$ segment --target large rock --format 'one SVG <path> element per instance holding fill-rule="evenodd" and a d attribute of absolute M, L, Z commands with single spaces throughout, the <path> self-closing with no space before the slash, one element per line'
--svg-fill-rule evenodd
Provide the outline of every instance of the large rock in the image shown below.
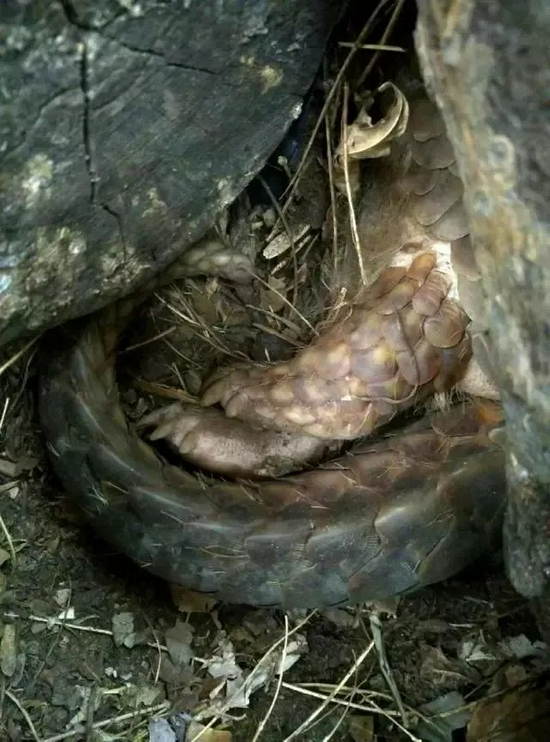
<path fill-rule="evenodd" d="M 164 266 L 205 231 L 220 208 L 231 202 L 260 168 L 300 110 L 301 101 L 316 72 L 340 4 L 334 0 L 243 0 L 239 2 L 138 0 L 17 0 L 0 4 L 0 154 L 0 344 L 99 308 L 124 294 Z"/>
<path fill-rule="evenodd" d="M 550 635 L 550 148 L 550 121 L 548 103 L 550 80 L 550 7 L 546 0 L 519 3 L 514 0 L 490 0 L 450 4 L 446 11 L 443 4 L 420 1 L 416 41 L 426 79 L 435 92 L 454 143 L 465 187 L 477 257 L 488 299 L 486 307 L 496 371 L 503 398 L 510 444 L 508 458 L 509 501 L 505 530 L 505 555 L 511 580 L 519 592 L 539 603 L 541 621 Z"/>

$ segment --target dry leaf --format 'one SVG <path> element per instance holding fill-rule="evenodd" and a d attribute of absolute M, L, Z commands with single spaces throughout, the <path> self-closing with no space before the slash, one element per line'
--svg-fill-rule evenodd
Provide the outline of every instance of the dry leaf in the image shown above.
<path fill-rule="evenodd" d="M 11 557 L 10 553 L 4 549 L 0 547 L 0 566 L 7 562 Z"/>
<path fill-rule="evenodd" d="M 349 717 L 349 734 L 353 742 L 371 742 L 374 738 L 374 721 L 372 716 L 366 716 L 353 715 Z"/>
<path fill-rule="evenodd" d="M 353 159 L 381 158 L 389 153 L 389 145 L 392 140 L 402 136 L 407 126 L 409 115 L 409 106 L 406 98 L 400 90 L 391 82 L 386 82 L 377 89 L 376 95 L 382 95 L 388 91 L 392 99 L 388 106 L 387 113 L 375 124 L 365 108 L 361 109 L 355 122 L 347 129 L 347 152 L 349 157 Z M 340 153 L 344 152 L 342 143 L 338 149 Z"/>
<path fill-rule="evenodd" d="M 17 652 L 16 629 L 14 624 L 5 624 L 3 629 L 2 638 L 0 642 L 0 669 L 5 676 L 10 677 L 15 673 L 17 662 Z"/>
<path fill-rule="evenodd" d="M 198 742 L 232 742 L 233 738 L 232 734 L 226 730 L 221 730 L 213 728 L 207 728 L 203 725 L 195 722 L 191 722 L 188 728 L 185 740 L 185 742 L 193 742 L 196 737 Z"/>
<path fill-rule="evenodd" d="M 210 596 L 189 590 L 172 582 L 169 586 L 172 599 L 178 610 L 183 613 L 210 613 L 215 605 L 217 601 Z"/>
<path fill-rule="evenodd" d="M 277 234 L 273 239 L 272 238 L 262 252 L 264 258 L 268 260 L 274 259 L 290 249 L 293 244 L 295 248 L 299 242 L 311 232 L 311 226 L 308 224 L 296 224 L 291 229 L 292 241 L 286 231 Z"/>
<path fill-rule="evenodd" d="M 191 646 L 194 630 L 191 625 L 178 620 L 174 626 L 165 632 L 165 641 L 168 652 L 172 661 L 176 666 L 180 665 L 187 664 L 192 660 L 194 653 Z"/>
<path fill-rule="evenodd" d="M 167 720 L 163 718 L 150 719 L 148 726 L 148 742 L 178 742 L 175 731 Z"/>
<path fill-rule="evenodd" d="M 391 82 L 386 82 L 378 88 L 375 95 L 391 99 L 380 103 L 386 106 L 386 114 L 375 123 L 369 113 L 370 107 L 364 106 L 360 111 L 355 121 L 347 128 L 345 138 L 339 144 L 334 157 L 334 181 L 336 188 L 346 194 L 345 165 L 344 158 L 347 154 L 347 167 L 352 195 L 359 189 L 359 161 L 366 159 L 380 158 L 389 155 L 392 140 L 399 138 L 406 131 L 409 115 L 409 106 L 406 98 L 400 90 Z"/>
<path fill-rule="evenodd" d="M 550 683 L 547 682 L 543 687 L 527 687 L 512 689 L 505 694 L 496 698 L 486 700 L 477 705 L 467 728 L 467 742 L 548 742 L 550 738 Z"/>
<path fill-rule="evenodd" d="M 421 715 L 416 731 L 417 736 L 424 742 L 452 742 L 455 738 L 454 732 L 465 727 L 471 717 L 471 713 L 462 694 L 456 691 L 452 691 L 419 708 Z"/>
<path fill-rule="evenodd" d="M 54 596 L 54 600 L 59 607 L 64 608 L 68 606 L 70 600 L 71 594 L 71 588 L 60 588 L 55 592 Z"/>
<path fill-rule="evenodd" d="M 8 477 L 12 479 L 17 476 L 17 465 L 13 462 L 7 459 L 0 459 L 0 472 L 3 476 Z"/>
<path fill-rule="evenodd" d="M 262 288 L 260 292 L 261 299 L 260 304 L 265 310 L 275 312 L 279 311 L 286 305 L 284 298 L 287 292 L 287 287 L 285 282 L 283 279 L 272 276 L 268 278 L 269 289 Z"/>
<path fill-rule="evenodd" d="M 420 675 L 431 682 L 436 687 L 443 687 L 448 690 L 453 687 L 457 688 L 467 683 L 473 683 L 477 684 L 480 680 L 478 672 L 463 661 L 452 659 L 446 656 L 440 648 L 431 646 L 422 642 L 421 647 L 421 660 Z"/>
<path fill-rule="evenodd" d="M 134 634 L 134 617 L 132 613 L 128 612 L 121 612 L 112 616 L 112 629 L 115 646 L 119 647 L 123 645 L 128 646 L 128 643 Z"/>

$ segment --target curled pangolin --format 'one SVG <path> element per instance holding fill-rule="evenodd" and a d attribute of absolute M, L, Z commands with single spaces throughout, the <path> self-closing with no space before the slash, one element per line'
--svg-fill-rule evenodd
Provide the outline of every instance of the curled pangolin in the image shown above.
<path fill-rule="evenodd" d="M 128 426 L 118 405 L 113 360 L 117 336 L 132 306 L 122 301 L 66 335 L 65 347 L 48 357 L 41 385 L 41 417 L 57 473 L 103 537 L 155 574 L 232 602 L 308 607 L 397 595 L 448 577 L 493 546 L 499 536 L 504 492 L 504 454 L 494 433 L 501 423 L 499 407 L 492 401 L 470 402 L 424 419 L 403 433 L 361 443 L 344 456 L 307 471 L 271 481 L 231 483 L 196 477 L 163 461 Z M 398 413 L 458 384 L 467 393 L 495 398 L 484 334 L 483 303 L 453 152 L 436 108 L 416 90 L 406 100 L 393 88 L 395 100 L 377 130 L 363 111 L 345 147 L 344 185 L 356 199 L 360 253 L 378 275 L 373 284 L 349 286 L 352 298 L 312 343 L 287 363 L 227 369 L 208 381 L 202 400 L 207 409 L 173 406 L 152 416 L 157 438 L 165 437 L 194 463 L 231 476 L 277 476 L 316 456 L 327 441 L 367 436 Z M 240 276 L 243 266 L 208 249 L 190 254 L 195 271 L 208 268 L 208 256 L 216 269 Z M 359 196 L 357 163 L 363 158 L 378 157 L 376 184 Z M 281 466 L 274 465 L 271 442 L 292 452 Z M 218 445 L 228 430 L 233 444 Z M 226 415 L 207 407 L 220 402 Z"/>

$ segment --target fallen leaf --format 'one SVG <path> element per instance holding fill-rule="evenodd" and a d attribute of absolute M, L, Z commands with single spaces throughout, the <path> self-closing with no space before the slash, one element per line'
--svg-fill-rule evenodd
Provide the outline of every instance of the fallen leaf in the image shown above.
<path fill-rule="evenodd" d="M 550 683 L 546 682 L 543 687 L 532 686 L 512 689 L 503 695 L 492 699 L 486 699 L 476 706 L 467 729 L 466 742 L 548 742 L 550 738 Z"/>
<path fill-rule="evenodd" d="M 421 643 L 421 660 L 420 673 L 421 677 L 427 679 L 437 687 L 443 687 L 447 690 L 453 686 L 458 687 L 468 682 L 475 683 L 480 682 L 480 676 L 476 669 L 459 659 L 452 659 L 446 656 L 442 650 L 438 647 L 434 647 L 425 643 Z"/>
<path fill-rule="evenodd" d="M 148 726 L 148 742 L 178 742 L 177 740 L 176 733 L 167 720 L 162 718 L 150 719 Z"/>
<path fill-rule="evenodd" d="M 260 292 L 260 301 L 261 307 L 267 311 L 277 312 L 286 305 L 284 298 L 287 292 L 287 287 L 284 280 L 273 276 L 269 276 L 268 283 L 269 288 L 266 289 L 262 288 Z"/>
<path fill-rule="evenodd" d="M 452 691 L 420 707 L 422 717 L 415 731 L 423 742 L 453 742 L 455 730 L 464 729 L 471 716 L 471 711 L 465 707 L 466 703 L 462 694 L 456 691 Z"/>
<path fill-rule="evenodd" d="M 186 737 L 187 729 L 191 720 L 189 714 L 185 713 L 177 713 L 171 715 L 168 719 L 160 718 L 155 718 L 150 720 L 148 730 L 149 735 L 148 742 L 184 742 Z"/>
<path fill-rule="evenodd" d="M 181 613 L 210 613 L 215 605 L 217 601 L 212 597 L 186 589 L 172 582 L 169 586 L 172 599 L 174 604 Z"/>
<path fill-rule="evenodd" d="M 385 109 L 385 115 L 375 122 L 369 113 L 373 101 L 372 97 L 360 110 L 354 122 L 347 127 L 345 137 L 340 141 L 334 157 L 333 183 L 341 193 L 346 193 L 346 168 L 352 194 L 360 189 L 360 175 L 359 160 L 384 157 L 390 154 L 392 141 L 401 137 L 406 128 L 409 116 L 409 104 L 403 93 L 392 82 L 386 82 L 379 87 L 375 94 L 380 99 L 381 107 Z"/>
<path fill-rule="evenodd" d="M 71 588 L 60 588 L 55 592 L 54 596 L 54 600 L 59 607 L 63 608 L 67 608 L 71 595 Z"/>
<path fill-rule="evenodd" d="M 11 558 L 11 554 L 9 552 L 2 548 L 0 548 L 0 566 L 7 562 Z"/>
<path fill-rule="evenodd" d="M 191 645 L 193 637 L 194 629 L 190 624 L 177 620 L 175 625 L 165 632 L 165 642 L 172 662 L 177 665 L 189 664 L 194 655 Z"/>
<path fill-rule="evenodd" d="M 201 718 L 214 716 L 231 708 L 248 708 L 250 701 L 250 696 L 256 691 L 269 683 L 282 671 L 283 673 L 293 666 L 308 649 L 305 636 L 298 634 L 294 634 L 288 643 L 282 666 L 283 647 L 279 646 L 276 651 L 264 657 L 257 663 L 252 672 L 245 676 L 243 670 L 236 662 L 233 644 L 221 630 L 216 654 L 207 661 L 204 665 L 212 677 L 223 681 L 214 685 L 210 693 L 210 703 L 201 713 Z"/>
<path fill-rule="evenodd" d="M 419 621 L 417 625 L 417 630 L 423 633 L 446 634 L 450 631 L 450 627 L 448 622 L 441 619 L 432 618 Z"/>
<path fill-rule="evenodd" d="M 38 459 L 36 457 L 29 455 L 23 455 L 18 459 L 17 464 L 17 473 L 19 474 L 23 472 L 32 471 L 36 467 L 38 463 Z"/>
<path fill-rule="evenodd" d="M 523 659 L 544 654 L 547 649 L 546 644 L 540 641 L 531 642 L 524 634 L 506 638 L 499 642 L 499 647 L 506 656 L 518 659 Z"/>
<path fill-rule="evenodd" d="M 128 612 L 123 612 L 113 615 L 112 622 L 112 629 L 115 646 L 119 647 L 126 643 L 127 640 L 131 638 L 134 633 L 134 617 L 132 613 Z"/>
<path fill-rule="evenodd" d="M 146 706 L 144 707 L 151 706 L 156 702 L 162 700 L 160 697 L 163 693 L 162 686 L 149 684 L 137 685 L 128 684 L 124 690 L 124 696 L 128 703 L 135 707 Z"/>
<path fill-rule="evenodd" d="M 71 701 L 67 708 L 70 709 L 77 708 L 76 712 L 71 718 L 68 723 L 68 727 L 75 727 L 77 724 L 84 723 L 89 719 L 91 713 L 95 712 L 100 708 L 102 701 L 102 692 L 93 686 L 82 686 L 77 684 L 74 689 L 74 695 L 79 699 L 77 703 Z"/>
<path fill-rule="evenodd" d="M 293 227 L 290 236 L 285 230 L 271 239 L 263 251 L 263 257 L 268 260 L 273 259 L 279 256 L 290 249 L 293 243 L 295 248 L 300 241 L 310 233 L 312 227 L 308 224 L 298 224 Z"/>
<path fill-rule="evenodd" d="M 460 659 L 470 664 L 472 663 L 484 661 L 502 661 L 499 653 L 489 647 L 487 643 L 482 639 L 466 639 L 460 643 L 457 654 Z"/>
<path fill-rule="evenodd" d="M 361 716 L 357 715 L 353 715 L 349 717 L 348 726 L 349 734 L 353 742 L 371 742 L 374 738 L 374 721 L 372 716 L 365 715 Z"/>
<path fill-rule="evenodd" d="M 15 672 L 17 665 L 17 651 L 16 628 L 14 624 L 5 624 L 3 630 L 2 637 L 0 643 L 0 668 L 3 674 L 8 677 L 12 677 Z"/>
<path fill-rule="evenodd" d="M 232 742 L 232 734 L 226 730 L 221 730 L 214 728 L 207 728 L 201 724 L 193 721 L 189 725 L 185 739 L 185 742 L 193 742 L 196 737 L 198 742 Z"/>
<path fill-rule="evenodd" d="M 18 468 L 17 470 L 17 465 L 13 462 L 6 459 L 0 459 L 0 474 L 11 479 L 17 476 Z"/>

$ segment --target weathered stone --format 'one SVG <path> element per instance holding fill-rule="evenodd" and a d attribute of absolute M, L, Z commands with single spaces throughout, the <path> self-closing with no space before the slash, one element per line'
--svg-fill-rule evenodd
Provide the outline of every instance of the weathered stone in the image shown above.
<path fill-rule="evenodd" d="M 420 0 L 416 40 L 425 78 L 434 91 L 454 143 L 465 188 L 465 198 L 487 298 L 486 307 L 496 371 L 503 398 L 510 443 L 508 462 L 509 501 L 505 530 L 505 555 L 511 580 L 520 593 L 535 600 L 542 625 L 550 626 L 550 183 L 548 92 L 550 84 L 550 8 L 545 0 L 522 3 L 506 0 L 454 3 L 432 3 Z"/>
<path fill-rule="evenodd" d="M 261 167 L 299 111 L 302 98 L 315 74 L 339 5 L 335 0 L 245 0 L 227 3 L 149 0 L 18 0 L 0 5 L 0 344 L 97 309 L 126 293 L 171 262 L 177 254 L 203 234 L 221 208 L 231 202 Z"/>

